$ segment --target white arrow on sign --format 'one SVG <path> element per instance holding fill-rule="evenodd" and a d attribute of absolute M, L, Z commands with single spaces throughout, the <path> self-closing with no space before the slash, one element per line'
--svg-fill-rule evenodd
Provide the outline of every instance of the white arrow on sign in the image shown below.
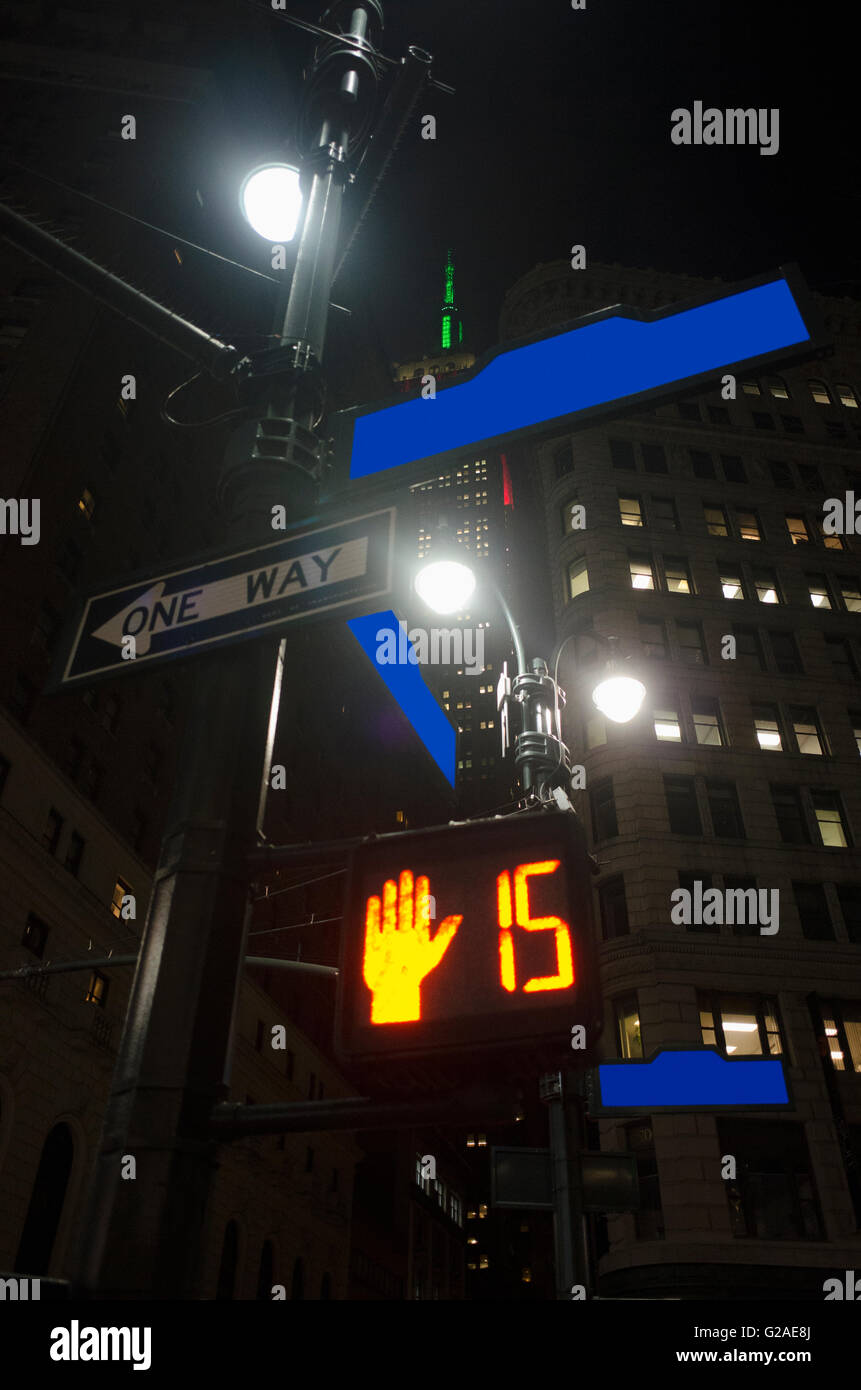
<path fill-rule="evenodd" d="M 165 581 L 160 580 L 94 631 L 92 636 L 120 648 L 125 637 L 134 636 L 136 656 L 149 651 L 152 635 L 162 631 L 186 627 L 224 615 L 264 605 L 298 592 L 330 585 L 363 575 L 367 569 L 368 536 L 363 536 L 346 542 L 327 553 L 310 552 L 273 565 L 258 567 L 202 586 L 178 591 L 163 599 Z"/>

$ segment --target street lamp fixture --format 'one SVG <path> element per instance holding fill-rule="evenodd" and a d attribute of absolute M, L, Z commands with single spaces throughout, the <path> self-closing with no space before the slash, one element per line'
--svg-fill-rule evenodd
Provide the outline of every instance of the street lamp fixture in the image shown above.
<path fill-rule="evenodd" d="M 465 563 L 466 551 L 453 541 L 447 523 L 441 520 L 432 545 L 432 554 L 418 570 L 414 579 L 415 590 L 424 603 L 435 612 L 441 614 L 451 614 L 463 611 L 476 588 L 476 576 L 471 566 Z"/>
<path fill-rule="evenodd" d="M 255 167 L 242 182 L 239 198 L 241 210 L 248 223 L 261 237 L 273 243 L 289 242 L 295 237 L 302 211 L 303 197 L 300 187 L 300 175 L 297 167 L 283 162 L 274 162 Z"/>
<path fill-rule="evenodd" d="M 630 676 L 614 674 L 606 676 L 595 688 L 592 695 L 593 702 L 600 712 L 617 723 L 627 723 L 636 716 L 639 711 L 646 693 L 646 687 L 637 679 Z"/>

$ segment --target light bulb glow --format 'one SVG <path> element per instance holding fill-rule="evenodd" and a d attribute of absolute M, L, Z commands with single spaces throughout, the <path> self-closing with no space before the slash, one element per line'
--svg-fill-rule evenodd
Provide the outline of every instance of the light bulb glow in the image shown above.
<path fill-rule="evenodd" d="M 247 221 L 260 236 L 271 242 L 287 242 L 294 238 L 299 223 L 303 200 L 299 185 L 299 173 L 297 169 L 285 164 L 271 164 L 254 169 L 244 180 L 240 193 L 240 206 Z"/>
<path fill-rule="evenodd" d="M 628 676 L 612 676 L 600 682 L 595 688 L 592 698 L 599 711 L 615 722 L 624 723 L 629 722 L 639 711 L 646 692 L 645 686 L 638 679 Z"/>
<path fill-rule="evenodd" d="M 461 612 L 475 590 L 476 580 L 473 571 L 467 566 L 456 561 L 442 560 L 429 563 L 420 570 L 415 580 L 416 593 L 435 612 L 444 614 Z"/>

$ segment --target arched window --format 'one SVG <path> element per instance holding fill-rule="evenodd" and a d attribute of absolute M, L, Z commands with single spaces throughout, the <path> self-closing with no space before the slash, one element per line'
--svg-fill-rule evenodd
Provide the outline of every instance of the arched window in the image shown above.
<path fill-rule="evenodd" d="M 226 1225 L 223 1242 L 216 1295 L 216 1300 L 232 1300 L 234 1296 L 238 1259 L 238 1227 L 236 1221 L 232 1219 Z"/>
<path fill-rule="evenodd" d="M 304 1300 L 304 1260 L 298 1256 L 294 1263 L 292 1279 L 291 1294 L 291 1300 Z"/>
<path fill-rule="evenodd" d="M 808 379 L 808 385 L 814 401 L 819 404 L 829 405 L 833 403 L 831 393 L 828 386 L 824 380 L 818 379 Z"/>
<path fill-rule="evenodd" d="M 15 1271 L 31 1275 L 47 1275 L 68 1185 L 74 1153 L 74 1142 L 68 1124 L 60 1123 L 53 1128 L 45 1140 L 15 1261 Z"/>
<path fill-rule="evenodd" d="M 274 1280 L 274 1250 L 273 1241 L 266 1239 L 261 1249 L 258 1279 L 257 1299 L 265 1301 L 271 1299 Z"/>

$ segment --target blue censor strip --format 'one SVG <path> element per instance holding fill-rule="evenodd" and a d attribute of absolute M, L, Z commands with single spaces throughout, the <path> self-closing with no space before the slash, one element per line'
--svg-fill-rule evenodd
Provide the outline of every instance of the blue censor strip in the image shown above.
<path fill-rule="evenodd" d="M 466 382 L 440 390 L 434 399 L 417 398 L 358 415 L 352 421 L 349 477 L 356 479 L 528 429 L 616 402 L 623 408 L 625 401 L 672 386 L 679 392 L 703 377 L 767 354 L 775 355 L 812 340 L 787 278 L 781 277 L 694 306 L 652 317 L 604 311 L 567 330 L 495 354 Z"/>
<path fill-rule="evenodd" d="M 380 641 L 378 634 L 385 630 L 397 632 L 400 624 L 393 611 L 389 610 L 350 619 L 347 625 L 437 765 L 451 786 L 455 783 L 456 732 L 424 680 L 420 666 L 410 661 L 387 664 L 376 660 Z M 412 645 L 405 636 L 407 652 L 413 651 Z"/>
<path fill-rule="evenodd" d="M 602 1063 L 593 1069 L 594 1091 L 591 1112 L 650 1112 L 664 1109 L 709 1110 L 720 1108 L 753 1108 L 780 1106 L 787 1107 L 791 1104 L 781 1059 L 728 1059 L 712 1048 L 692 1050 L 664 1050 L 647 1061 L 630 1060 Z"/>

